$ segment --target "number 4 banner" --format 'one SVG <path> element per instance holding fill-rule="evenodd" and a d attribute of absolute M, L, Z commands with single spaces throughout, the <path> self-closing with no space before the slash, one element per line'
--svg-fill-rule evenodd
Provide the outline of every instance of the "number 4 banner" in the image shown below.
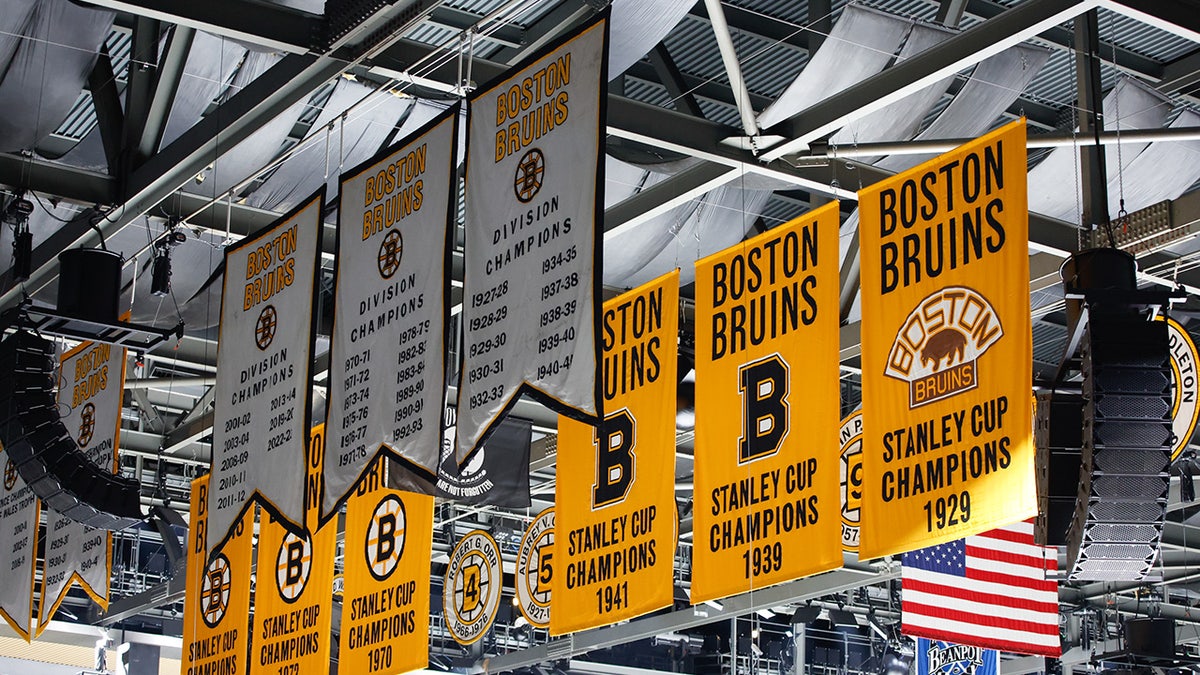
<path fill-rule="evenodd" d="M 839 306 L 838 203 L 833 203 L 696 263 L 696 380 L 704 384 L 696 390 L 695 503 L 692 602 L 713 600 L 841 566 L 839 475 Z"/>

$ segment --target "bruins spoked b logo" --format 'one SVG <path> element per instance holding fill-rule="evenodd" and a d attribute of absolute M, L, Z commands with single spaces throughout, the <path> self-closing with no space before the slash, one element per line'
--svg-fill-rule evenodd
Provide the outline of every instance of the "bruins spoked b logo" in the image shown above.
<path fill-rule="evenodd" d="M 301 537 L 289 532 L 283 539 L 278 550 L 275 580 L 281 598 L 288 602 L 295 602 L 302 594 L 310 576 L 313 555 L 311 538 Z"/>
<path fill-rule="evenodd" d="M 264 351 L 269 347 L 272 342 L 276 332 L 278 324 L 278 317 L 276 309 L 271 305 L 267 305 L 260 313 L 256 322 L 255 331 L 255 342 L 259 349 Z"/>
<path fill-rule="evenodd" d="M 553 508 L 548 508 L 540 513 L 529 526 L 521 542 L 517 558 L 515 581 L 515 589 L 520 611 L 530 624 L 542 628 L 550 626 L 550 591 L 553 574 L 552 562 L 555 537 L 555 512 Z"/>
<path fill-rule="evenodd" d="M 96 421 L 96 415 L 94 403 L 88 402 L 83 407 L 80 416 L 80 425 L 77 443 L 80 448 L 86 448 L 93 438 Z"/>
<path fill-rule="evenodd" d="M 924 298 L 905 320 L 894 339 L 885 370 L 885 375 L 910 383 L 910 409 L 977 388 L 979 379 L 978 358 L 1003 337 L 1003 329 L 998 315 L 987 299 L 975 290 L 964 287 L 945 287 Z"/>
<path fill-rule="evenodd" d="M 385 495 L 375 507 L 364 544 L 364 552 L 367 565 L 372 577 L 379 581 L 385 581 L 394 572 L 402 557 L 406 539 L 406 514 L 403 502 L 396 495 Z"/>
<path fill-rule="evenodd" d="M 15 486 L 17 481 L 18 473 L 16 466 L 11 460 L 6 459 L 3 477 L 3 483 L 5 491 L 11 491 Z"/>
<path fill-rule="evenodd" d="M 540 190 L 543 183 L 545 168 L 545 157 L 539 149 L 535 148 L 525 153 L 519 161 L 514 178 L 514 193 L 520 202 L 527 203 L 531 201 Z"/>
<path fill-rule="evenodd" d="M 210 563 L 203 575 L 200 598 L 200 608 L 203 621 L 209 628 L 216 628 L 221 622 L 228 610 L 231 592 L 231 566 L 227 557 L 223 554 L 218 554 Z"/>
<path fill-rule="evenodd" d="M 466 535 L 453 550 L 444 580 L 443 595 L 443 614 L 447 626 L 456 641 L 464 645 L 471 644 L 479 640 L 492 625 L 498 612 L 503 581 L 499 550 L 495 541 L 488 533 L 481 530 L 474 530 Z"/>
<path fill-rule="evenodd" d="M 399 268 L 403 252 L 403 238 L 398 230 L 392 229 L 381 241 L 378 252 L 377 262 L 379 273 L 383 279 L 390 279 Z"/>

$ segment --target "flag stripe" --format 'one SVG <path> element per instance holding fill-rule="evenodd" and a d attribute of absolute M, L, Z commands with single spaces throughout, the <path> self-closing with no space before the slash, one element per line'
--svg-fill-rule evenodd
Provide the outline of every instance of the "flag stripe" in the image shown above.
<path fill-rule="evenodd" d="M 906 590 L 911 582 L 933 584 L 943 588 L 950 588 L 954 594 L 961 594 L 960 591 L 968 590 L 1000 599 L 1010 599 L 1015 602 L 1024 602 L 1045 603 L 1048 609 L 1057 606 L 1057 589 L 1030 588 L 1000 583 L 993 583 L 982 580 L 972 580 L 969 589 L 962 589 L 962 579 L 949 578 L 945 575 L 920 569 L 904 568 L 902 585 Z"/>
<path fill-rule="evenodd" d="M 906 635 L 967 644 L 1011 652 L 1056 657 L 1061 655 L 1061 649 L 1056 638 L 1053 643 L 1035 644 L 1022 640 L 1005 639 L 982 636 L 974 632 L 966 633 L 949 631 L 939 627 L 932 628 L 904 623 L 902 629 Z"/>
<path fill-rule="evenodd" d="M 1055 551 L 1034 544 L 1032 521 L 1025 521 L 953 542 L 905 554 L 902 569 L 902 625 L 904 632 L 910 635 L 1020 653 L 1060 656 L 1057 581 L 1045 578 L 1047 571 L 1058 568 Z"/>

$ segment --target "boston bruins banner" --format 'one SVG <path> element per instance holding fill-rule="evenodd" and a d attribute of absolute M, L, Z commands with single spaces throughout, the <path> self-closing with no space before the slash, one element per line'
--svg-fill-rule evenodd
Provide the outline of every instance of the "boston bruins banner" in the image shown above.
<path fill-rule="evenodd" d="M 115 473 L 119 470 L 118 448 L 126 357 L 126 349 L 102 343 L 83 342 L 61 356 L 58 401 L 63 423 L 90 461 Z M 101 608 L 107 608 L 111 570 L 111 532 L 85 526 L 47 508 L 46 539 L 37 635 L 45 629 L 74 580 Z"/>
<path fill-rule="evenodd" d="M 597 375 L 599 348 L 595 333 L 600 305 L 602 187 L 604 183 L 603 144 L 608 23 L 606 14 L 530 58 L 503 79 L 472 94 L 469 111 L 463 323 L 463 360 L 458 391 L 457 461 L 462 464 L 524 390 L 562 413 L 594 420 L 601 414 Z"/>
<path fill-rule="evenodd" d="M 838 206 L 835 202 L 696 263 L 696 380 L 703 385 L 696 388 L 695 503 L 692 602 L 711 600 L 838 567 L 842 562 L 838 492 L 839 332 Z"/>
<path fill-rule="evenodd" d="M 457 643 L 464 645 L 472 644 L 483 638 L 496 619 L 500 606 L 503 584 L 503 573 L 499 548 L 495 540 L 487 531 L 474 530 L 464 535 L 453 550 L 444 576 L 443 589 L 443 615 L 446 627 Z"/>
<path fill-rule="evenodd" d="M 1032 352 L 1029 307 L 1025 129 L 1023 119 L 860 192 L 861 244 L 864 487 L 859 557 L 868 559 L 947 542 L 1036 515 L 1030 392 Z"/>
<path fill-rule="evenodd" d="M 1172 445 L 1171 460 L 1175 461 L 1190 443 L 1200 417 L 1200 381 L 1197 377 L 1197 364 L 1200 360 L 1196 346 L 1186 328 L 1173 319 L 1159 315 L 1158 319 L 1167 321 L 1172 375 L 1172 428 L 1175 438 Z"/>
<path fill-rule="evenodd" d="M 33 595 L 37 537 L 39 525 L 39 501 L 21 478 L 15 466 L 0 445 L 0 463 L 3 467 L 3 482 L 0 491 L 0 537 L 5 543 L 0 549 L 0 570 L 4 571 L 7 582 L 0 585 L 0 614 L 14 631 L 28 642 L 32 638 Z"/>
<path fill-rule="evenodd" d="M 208 492 L 210 476 L 206 475 L 192 481 L 188 538 L 186 592 L 184 607 L 182 642 L 182 675 L 234 675 L 245 672 L 247 661 L 253 543 L 253 513 L 246 513 L 235 526 L 231 536 L 214 556 L 209 557 L 207 548 Z"/>
<path fill-rule="evenodd" d="M 345 528 L 345 581 L 341 617 L 339 660 L 339 672 L 390 675 L 425 668 L 428 664 L 428 651 L 430 604 L 429 583 L 434 501 L 432 497 L 387 489 L 380 475 L 381 462 L 376 462 L 347 502 Z"/>
<path fill-rule="evenodd" d="M 338 523 L 332 522 L 310 534 L 299 535 L 284 526 L 272 515 L 263 510 L 260 514 L 253 636 L 249 672 L 253 675 L 273 675 L 292 673 L 327 672 L 330 663 L 331 609 Z M 306 458 L 307 476 L 318 489 L 325 445 L 322 425 L 314 429 Z M 312 523 L 317 519 L 319 506 L 314 502 L 303 522 Z"/>
<path fill-rule="evenodd" d="M 280 521 L 299 532 L 305 519 L 305 454 L 309 431 L 310 379 L 316 271 L 319 267 L 321 216 L 324 205 L 323 190 L 258 235 L 242 240 L 225 251 L 225 259 L 212 448 L 212 481 L 210 487 L 208 546 L 211 551 L 228 535 L 252 499 L 258 501 Z"/>
<path fill-rule="evenodd" d="M 606 302 L 602 316 L 604 421 L 598 428 L 560 417 L 557 482 L 555 490 L 556 516 L 551 588 L 550 630 L 557 635 L 625 620 L 673 603 L 673 567 L 676 530 L 674 499 L 675 421 L 679 297 L 677 270 Z"/>
<path fill-rule="evenodd" d="M 389 450 L 431 474 L 437 471 L 441 431 L 439 423 L 445 388 L 445 353 L 449 287 L 448 259 L 452 245 L 452 220 L 456 203 L 457 106 L 400 143 L 342 177 L 339 201 L 338 252 L 328 414 L 330 461 L 326 462 L 322 520 L 329 519 L 380 450 Z"/>
<path fill-rule="evenodd" d="M 843 419 L 839 431 L 840 455 L 840 476 L 842 533 L 841 538 L 843 551 L 857 553 L 858 548 L 862 493 L 862 411 L 855 411 Z"/>

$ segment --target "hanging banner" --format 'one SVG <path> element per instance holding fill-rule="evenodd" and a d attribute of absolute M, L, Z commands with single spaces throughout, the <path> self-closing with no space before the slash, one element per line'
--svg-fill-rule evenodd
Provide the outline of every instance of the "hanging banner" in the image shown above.
<path fill-rule="evenodd" d="M 554 603 L 550 616 L 550 634 L 558 635 L 626 620 L 672 604 L 674 552 L 677 534 L 674 499 L 675 427 L 678 347 L 679 274 L 678 269 L 605 302 L 602 321 L 604 406 L 608 413 L 599 429 L 560 417 L 555 496 L 557 519 L 551 591 Z"/>
<path fill-rule="evenodd" d="M 306 510 L 305 471 L 306 444 L 309 436 L 311 361 L 317 271 L 320 267 L 320 238 L 324 205 L 323 188 L 296 209 L 254 237 L 249 237 L 226 249 L 213 429 L 208 541 L 209 551 L 218 547 L 253 499 L 273 514 L 274 519 L 297 532 L 303 529 Z"/>
<path fill-rule="evenodd" d="M 861 248 L 864 483 L 860 559 L 870 559 L 946 542 L 1036 515 L 1031 394 L 1032 354 L 1029 306 L 1025 126 L 1021 119 L 952 151 L 859 191 Z"/>
<path fill-rule="evenodd" d="M 428 651 L 430 604 L 429 589 L 434 501 L 432 497 L 387 489 L 380 473 L 384 462 L 376 461 L 347 503 L 345 526 L 344 584 L 339 647 L 339 668 L 340 672 L 391 675 L 425 668 L 428 664 Z"/>
<path fill-rule="evenodd" d="M 127 350 L 112 345 L 87 341 L 62 354 L 60 362 L 58 404 L 62 422 L 88 460 L 115 473 L 119 471 L 118 449 Z M 74 581 L 102 608 L 107 608 L 112 561 L 112 537 L 109 531 L 87 527 L 46 507 L 47 522 L 42 587 L 39 605 L 38 636 L 46 628 Z"/>
<path fill-rule="evenodd" d="M 32 637 L 33 611 L 33 593 L 38 530 L 40 514 L 39 501 L 20 476 L 15 465 L 0 444 L 0 462 L 3 466 L 3 482 L 0 491 L 0 537 L 5 543 L 0 549 L 0 570 L 4 571 L 8 583 L 0 584 L 0 615 L 19 636 L 28 642 Z"/>
<path fill-rule="evenodd" d="M 442 449 L 436 477 L 432 482 L 405 463 L 394 464 L 388 472 L 389 486 L 396 489 L 430 495 L 473 505 L 489 505 L 521 509 L 530 507 L 529 470 L 532 436 L 532 421 L 508 415 L 500 421 L 493 432 L 465 465 L 459 467 L 454 456 L 456 409 L 448 406 L 444 409 Z"/>
<path fill-rule="evenodd" d="M 1200 418 L 1200 381 L 1197 377 L 1197 364 L 1200 359 L 1197 349 L 1186 328 L 1173 319 L 1159 315 L 1157 319 L 1167 321 L 1172 375 L 1172 430 L 1175 437 L 1171 452 L 1172 461 L 1176 460 L 1190 442 Z"/>
<path fill-rule="evenodd" d="M 238 522 L 232 535 L 215 555 L 210 557 L 206 548 L 207 536 L 209 474 L 192 481 L 188 538 L 186 591 L 184 605 L 181 674 L 186 675 L 234 674 L 245 672 L 248 659 L 248 647 L 251 577 L 253 566 L 253 515 L 248 513 Z"/>
<path fill-rule="evenodd" d="M 998 675 L 998 652 L 995 650 L 934 640 L 918 637 L 916 643 L 916 675 Z"/>
<path fill-rule="evenodd" d="M 696 382 L 696 402 L 694 547 L 691 599 L 695 604 L 839 567 L 842 563 L 838 493 L 839 331 L 838 203 L 834 202 L 696 263 Z"/>
<path fill-rule="evenodd" d="M 840 480 L 841 492 L 842 546 L 844 551 L 858 553 L 860 516 L 862 496 L 862 411 L 856 411 L 843 419 L 839 432 L 840 452 Z"/>
<path fill-rule="evenodd" d="M 594 421 L 601 414 L 598 384 L 599 343 L 596 334 L 600 304 L 604 167 L 603 163 L 608 22 L 608 12 L 528 59 L 503 78 L 471 95 L 467 155 L 462 366 L 458 390 L 457 462 L 462 465 L 524 391 L 562 413 Z"/>
<path fill-rule="evenodd" d="M 441 433 L 439 422 L 445 391 L 445 351 L 450 288 L 449 258 L 453 247 L 453 222 L 457 201 L 456 163 L 458 107 L 454 107 L 410 136 L 341 178 L 333 338 L 331 348 L 328 420 L 330 460 L 326 464 L 321 520 L 330 519 L 379 452 L 390 452 L 432 474 L 437 471 Z"/>
<path fill-rule="evenodd" d="M 538 628 L 547 628 L 550 624 L 551 594 L 555 539 L 555 511 L 552 507 L 544 510 L 530 523 L 519 546 L 514 579 L 515 593 L 519 610 L 530 624 Z"/>
<path fill-rule="evenodd" d="M 260 513 L 253 635 L 249 672 L 253 675 L 270 675 L 327 672 L 329 668 L 334 567 L 337 538 L 337 522 L 332 522 L 308 535 L 298 535 L 287 528 L 272 515 L 265 511 Z M 319 490 L 324 456 L 324 424 L 313 429 L 305 459 L 309 484 Z M 313 501 L 302 523 L 313 524 L 318 517 L 319 503 Z"/>
<path fill-rule="evenodd" d="M 447 628 L 457 643 L 464 645 L 472 644 L 482 638 L 491 627 L 498 613 L 503 583 L 503 576 L 499 548 L 491 535 L 481 530 L 473 530 L 465 535 L 453 549 L 444 579 L 443 590 L 443 616 Z"/>

